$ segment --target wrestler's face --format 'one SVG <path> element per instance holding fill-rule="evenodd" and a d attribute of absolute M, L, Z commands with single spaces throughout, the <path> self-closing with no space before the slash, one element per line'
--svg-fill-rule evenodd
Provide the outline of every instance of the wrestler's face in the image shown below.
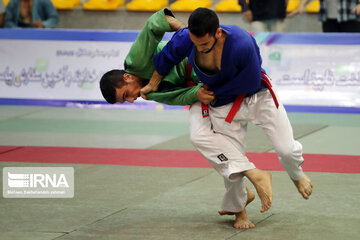
<path fill-rule="evenodd" d="M 215 35 L 211 35 L 207 33 L 207 34 L 201 37 L 199 37 L 193 34 L 189 31 L 190 38 L 194 44 L 197 49 L 198 52 L 207 54 L 213 50 L 216 44 L 218 39 L 221 35 L 222 30 L 219 27 Z"/>
<path fill-rule="evenodd" d="M 139 96 L 140 98 L 140 91 L 142 87 L 141 80 L 140 78 L 136 76 L 131 74 L 125 73 L 123 77 L 125 84 L 120 88 L 116 88 L 116 102 L 123 103 L 127 101 L 128 102 L 133 103 Z"/>
<path fill-rule="evenodd" d="M 189 31 L 190 38 L 194 44 L 197 49 L 198 52 L 203 53 L 209 53 L 213 48 L 216 43 L 217 39 L 216 40 L 215 36 L 211 36 L 208 34 L 205 35 L 201 37 L 198 37 L 193 34 Z"/>

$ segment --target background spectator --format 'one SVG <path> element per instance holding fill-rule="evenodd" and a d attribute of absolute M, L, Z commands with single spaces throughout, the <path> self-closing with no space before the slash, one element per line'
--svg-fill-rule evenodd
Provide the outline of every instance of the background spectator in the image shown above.
<path fill-rule="evenodd" d="M 5 6 L 3 0 L 0 0 L 0 27 L 3 27 L 5 12 Z"/>
<path fill-rule="evenodd" d="M 55 8 L 50 0 L 11 0 L 8 4 L 6 9 L 5 20 L 5 27 L 11 28 L 16 27 L 41 28 L 53 28 L 57 26 L 58 22 L 58 15 Z"/>
<path fill-rule="evenodd" d="M 244 19 L 250 23 L 250 31 L 255 32 L 273 31 L 278 32 L 283 32 L 285 27 L 284 20 L 286 16 L 286 9 L 288 0 L 250 0 L 248 5 L 245 0 L 238 0 L 240 5 L 242 6 Z"/>
<path fill-rule="evenodd" d="M 360 0 L 320 0 L 320 4 L 319 19 L 322 23 L 322 28 L 323 32 L 360 32 Z M 305 7 L 309 0 L 302 0 L 300 5 L 294 13 L 301 13 L 304 11 Z"/>

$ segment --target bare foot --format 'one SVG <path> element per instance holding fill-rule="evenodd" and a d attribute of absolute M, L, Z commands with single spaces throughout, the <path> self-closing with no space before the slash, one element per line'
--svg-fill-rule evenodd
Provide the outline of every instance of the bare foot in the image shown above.
<path fill-rule="evenodd" d="M 247 195 L 248 199 L 246 205 L 246 206 L 250 203 L 255 199 L 255 194 L 247 187 L 246 186 Z"/>
<path fill-rule="evenodd" d="M 247 214 L 245 208 L 243 211 L 235 214 L 236 217 L 234 225 L 234 228 L 241 229 L 248 229 L 253 228 L 256 226 L 248 219 Z"/>
<path fill-rule="evenodd" d="M 296 181 L 294 179 L 293 181 L 298 190 L 303 197 L 305 199 L 309 199 L 310 195 L 311 195 L 313 186 L 310 179 L 306 176 L 308 175 L 303 174 L 302 178 L 301 179 Z"/>
<path fill-rule="evenodd" d="M 235 213 L 234 212 L 230 212 L 222 210 L 218 211 L 220 215 L 235 215 L 236 218 L 235 219 L 234 228 L 242 229 L 246 229 L 253 228 L 256 226 L 248 219 L 247 214 L 245 208 L 243 211 Z"/>
<path fill-rule="evenodd" d="M 271 181 L 271 173 L 263 170 L 257 169 L 251 169 L 253 170 L 248 170 L 244 172 L 244 175 L 248 177 L 248 178 L 253 184 L 260 198 L 262 205 L 262 209 L 259 211 L 262 213 L 270 209 L 272 203 L 273 197 Z"/>
<path fill-rule="evenodd" d="M 247 194 L 247 198 L 248 198 L 245 206 L 246 206 L 250 203 L 255 199 L 255 195 L 247 186 L 246 188 Z M 221 216 L 224 215 L 235 215 L 235 212 L 231 212 L 223 210 L 219 210 L 218 212 Z"/>
<path fill-rule="evenodd" d="M 218 213 L 223 216 L 224 215 L 235 215 L 236 218 L 235 219 L 234 228 L 242 229 L 246 229 L 253 228 L 256 226 L 248 219 L 247 214 L 245 208 L 243 211 L 235 213 L 236 212 L 230 212 L 222 210 L 219 210 Z M 255 199 L 255 195 L 251 190 L 246 187 L 248 198 L 246 205 L 246 206 L 250 203 Z"/>

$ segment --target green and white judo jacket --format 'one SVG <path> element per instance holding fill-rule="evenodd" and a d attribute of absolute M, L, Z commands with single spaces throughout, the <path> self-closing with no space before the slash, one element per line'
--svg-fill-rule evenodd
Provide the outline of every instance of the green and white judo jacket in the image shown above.
<path fill-rule="evenodd" d="M 154 14 L 149 18 L 133 44 L 125 60 L 125 70 L 126 72 L 145 79 L 150 79 L 155 69 L 152 59 L 166 44 L 166 42 L 161 41 L 165 33 L 173 31 L 169 25 L 163 8 Z M 166 85 L 171 85 L 170 89 L 154 92 L 147 94 L 147 100 L 151 100 L 170 105 L 191 105 L 197 101 L 196 93 L 203 84 L 198 84 L 199 81 L 194 71 L 192 69 L 190 77 L 193 82 L 198 85 L 194 87 L 187 87 L 186 82 L 186 75 L 188 59 L 186 58 L 172 69 L 163 79 L 161 84 Z"/>

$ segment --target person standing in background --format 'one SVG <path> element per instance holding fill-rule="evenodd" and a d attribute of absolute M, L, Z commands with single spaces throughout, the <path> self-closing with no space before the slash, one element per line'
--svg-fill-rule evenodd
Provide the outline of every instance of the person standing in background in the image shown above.
<path fill-rule="evenodd" d="M 5 14 L 5 6 L 3 0 L 0 0 L 0 28 L 3 27 Z"/>
<path fill-rule="evenodd" d="M 246 3 L 246 0 L 237 0 L 242 7 L 243 11 L 243 16 L 246 21 L 250 23 L 250 31 L 255 32 L 283 32 L 285 28 L 284 20 L 286 17 L 286 11 L 288 0 L 249 0 L 249 4 Z"/>
<path fill-rule="evenodd" d="M 6 9 L 5 20 L 5 27 L 10 28 L 14 28 L 18 27 L 25 28 L 55 28 L 58 23 L 58 15 L 56 10 L 50 0 L 11 0 L 8 4 Z"/>
<path fill-rule="evenodd" d="M 360 0 L 320 0 L 320 4 L 319 19 L 322 23 L 322 28 L 323 32 L 360 32 Z M 302 0 L 297 10 L 293 11 L 293 15 L 304 11 L 305 7 L 309 0 Z"/>

